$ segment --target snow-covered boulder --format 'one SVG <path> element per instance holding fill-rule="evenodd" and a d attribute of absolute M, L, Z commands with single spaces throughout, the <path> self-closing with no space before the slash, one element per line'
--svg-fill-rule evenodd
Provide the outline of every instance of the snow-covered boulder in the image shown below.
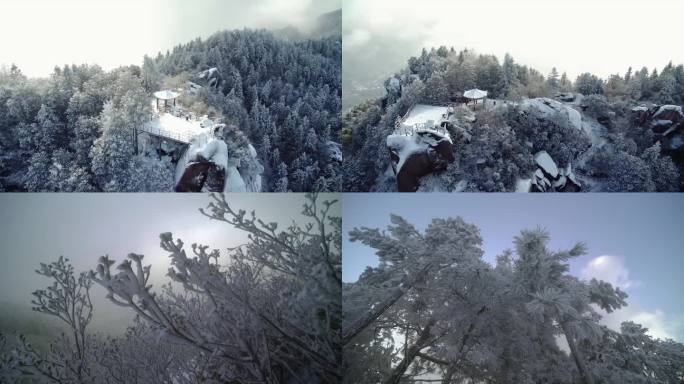
<path fill-rule="evenodd" d="M 204 84 L 209 87 L 218 88 L 221 82 L 221 78 L 218 69 L 214 67 L 212 67 L 197 74 L 198 81 Z"/>
<path fill-rule="evenodd" d="M 527 113 L 539 119 L 546 120 L 552 119 L 560 116 L 568 119 L 571 125 L 578 130 L 583 130 L 582 121 L 582 117 L 580 112 L 573 108 L 556 100 L 548 98 L 535 98 L 533 99 L 526 99 L 520 103 L 521 113 Z"/>
<path fill-rule="evenodd" d="M 387 80 L 385 87 L 388 97 L 395 99 L 401 96 L 401 82 L 399 78 L 395 76 L 394 76 Z"/>
<path fill-rule="evenodd" d="M 390 153 L 391 165 L 397 177 L 397 186 L 399 192 L 416 192 L 420 184 L 420 178 L 434 172 L 445 169 L 447 165 L 455 160 L 452 141 L 449 136 L 433 131 L 416 131 L 409 135 L 393 134 L 388 136 L 386 143 Z"/>
<path fill-rule="evenodd" d="M 327 141 L 326 144 L 326 149 L 329 159 L 341 163 L 343 160 L 342 153 L 341 144 L 338 143 L 333 141 Z"/>
<path fill-rule="evenodd" d="M 632 112 L 635 114 L 634 121 L 636 124 L 650 128 L 657 136 L 661 143 L 663 151 L 672 155 L 676 158 L 680 158 L 684 151 L 684 112 L 681 106 L 675 105 L 656 105 L 645 110 L 642 106 L 632 108 Z"/>
<path fill-rule="evenodd" d="M 538 166 L 544 173 L 552 178 L 558 178 L 559 172 L 556 164 L 549 154 L 545 151 L 539 151 L 535 156 L 535 161 Z"/>
<path fill-rule="evenodd" d="M 535 156 L 535 160 L 538 167 L 529 180 L 529 186 L 526 191 L 539 192 L 576 192 L 581 189 L 581 185 L 577 179 L 572 168 L 571 164 L 564 168 L 559 169 L 556 163 L 546 151 L 540 151 Z M 522 191 L 524 185 L 522 180 L 519 180 L 515 191 Z"/>
<path fill-rule="evenodd" d="M 636 125 L 640 126 L 645 125 L 650 118 L 650 111 L 649 107 L 643 105 L 633 106 L 630 110 L 632 122 Z"/>
<path fill-rule="evenodd" d="M 652 117 L 653 120 L 668 120 L 674 123 L 684 120 L 684 114 L 681 106 L 673 105 L 661 105 L 655 112 Z"/>
<path fill-rule="evenodd" d="M 641 106 L 642 105 L 631 108 L 633 122 L 638 125 L 643 126 L 648 126 L 655 133 L 662 134 L 670 128 L 684 123 L 684 114 L 681 106 L 673 105 L 656 105 L 651 107 Z"/>
<path fill-rule="evenodd" d="M 204 134 L 192 139 L 185 153 L 177 164 L 176 179 L 176 191 L 181 192 L 259 192 L 261 188 L 261 175 L 263 168 L 258 161 L 256 151 L 250 143 L 244 150 L 245 154 L 241 155 L 234 153 L 229 153 L 228 147 L 225 141 L 210 134 Z"/>

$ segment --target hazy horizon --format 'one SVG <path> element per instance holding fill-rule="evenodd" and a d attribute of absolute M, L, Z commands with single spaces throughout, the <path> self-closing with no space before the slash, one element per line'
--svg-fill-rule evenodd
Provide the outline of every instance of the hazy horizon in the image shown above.
<path fill-rule="evenodd" d="M 95 270 L 99 256 L 107 254 L 118 264 L 131 252 L 145 255 L 143 265 L 152 264 L 150 279 L 154 291 L 160 292 L 162 285 L 171 281 L 165 274 L 170 266 L 168 254 L 159 247 L 159 233 L 171 232 L 175 238 L 183 241 L 187 252 L 191 253 L 191 243 L 204 244 L 221 251 L 221 262 L 227 261 L 225 249 L 248 242 L 246 232 L 233 228 L 229 224 L 212 220 L 202 215 L 197 209 L 205 207 L 211 200 L 207 194 L 138 193 L 132 194 L 79 194 L 22 193 L 18 194 L 0 194 L 0 208 L 5 224 L 0 232 L 0 257 L 4 264 L 0 272 L 0 301 L 30 308 L 31 292 L 51 284 L 50 279 L 35 273 L 40 263 L 56 261 L 61 254 L 69 259 L 77 272 Z M 277 222 L 282 229 L 294 220 L 299 223 L 306 222 L 301 214 L 304 195 L 292 193 L 282 194 L 238 194 L 230 194 L 228 201 L 235 209 L 254 210 L 265 222 Z M 95 284 L 90 292 L 95 307 L 92 329 L 96 331 L 124 331 L 133 317 L 133 311 L 116 306 L 105 298 L 106 290 Z M 321 201 L 339 198 L 333 194 L 320 194 Z M 58 321 L 46 315 L 35 315 L 45 321 Z M 339 204 L 330 212 L 338 216 L 341 209 Z"/>
<path fill-rule="evenodd" d="M 341 0 L 262 0 L 246 3 L 236 0 L 201 0 L 190 2 L 179 0 L 65 0 L 59 2 L 48 0 L 7 0 L 0 3 L 0 33 L 3 37 L 3 48 L 0 52 L 0 67 L 16 64 L 23 73 L 30 77 L 45 77 L 51 74 L 55 66 L 88 64 L 101 66 L 105 71 L 124 65 L 141 65 L 144 55 L 152 56 L 199 37 L 205 38 L 218 31 L 227 29 L 260 28 L 275 29 L 293 25 L 305 30 L 317 16 L 341 8 Z"/>
<path fill-rule="evenodd" d="M 684 51 L 677 49 L 671 37 L 679 35 L 679 17 L 684 11 L 684 3 L 670 0 L 636 1 L 603 0 L 599 2 L 587 0 L 524 0 L 513 2 L 502 0 L 486 0 L 475 2 L 460 0 L 426 0 L 419 3 L 407 0 L 377 0 L 373 1 L 344 0 L 343 38 L 344 86 L 348 89 L 354 83 L 377 87 L 383 78 L 404 67 L 409 57 L 419 55 L 422 48 L 453 47 L 458 50 L 467 48 L 483 54 L 495 54 L 501 62 L 506 53 L 511 54 L 517 63 L 537 69 L 545 75 L 555 66 L 560 73 L 565 72 L 572 81 L 581 73 L 590 72 L 603 78 L 616 73 L 624 74 L 630 66 L 637 70 L 645 66 L 659 71 L 671 61 L 675 64 L 684 64 Z"/>

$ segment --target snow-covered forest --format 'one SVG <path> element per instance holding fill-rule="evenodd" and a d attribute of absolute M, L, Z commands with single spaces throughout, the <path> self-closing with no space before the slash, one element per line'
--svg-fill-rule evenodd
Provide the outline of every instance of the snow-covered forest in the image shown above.
<path fill-rule="evenodd" d="M 406 67 L 386 80 L 384 97 L 357 105 L 343 119 L 342 138 L 345 161 L 343 167 L 345 191 L 509 191 L 679 191 L 683 189 L 684 113 L 684 66 L 670 63 L 662 68 L 627 68 L 625 72 L 602 79 L 590 73 L 584 73 L 573 79 L 555 68 L 548 74 L 516 62 L 508 53 L 501 61 L 495 55 L 479 54 L 471 50 L 458 51 L 443 46 L 436 49 L 424 49 L 419 56 L 410 58 Z M 396 149 L 396 140 L 389 142 L 396 129 L 417 105 L 452 108 L 442 121 L 448 132 L 448 151 L 438 150 L 430 140 L 417 140 L 419 144 Z M 464 92 L 474 89 L 487 91 L 486 97 L 468 105 Z M 392 169 L 398 163 L 409 164 L 408 170 Z M 402 177 L 409 179 L 410 188 L 402 188 Z"/>
<path fill-rule="evenodd" d="M 308 194 L 300 217 L 293 217 L 290 225 L 283 228 L 276 223 L 262 221 L 254 211 L 237 210 L 218 193 L 201 212 L 206 217 L 250 234 L 247 244 L 223 251 L 199 244 L 186 245 L 170 233 L 160 234 L 160 247 L 169 256 L 168 284 L 161 287 L 151 285 L 151 275 L 161 273 L 141 255 L 133 253 L 121 260 L 93 255 L 93 271 L 77 271 L 65 256 L 37 266 L 36 273 L 45 278 L 46 288 L 34 291 L 32 303 L 37 317 L 50 318 L 62 325 L 63 333 L 46 346 L 35 346 L 23 335 L 0 335 L 0 383 L 333 383 L 341 381 L 341 347 L 339 341 L 341 326 L 341 218 L 330 213 L 337 200 L 323 201 L 315 194 Z M 91 332 L 94 285 L 104 287 L 109 301 L 136 315 L 123 336 Z"/>
<path fill-rule="evenodd" d="M 14 65 L 0 68 L 0 191 L 174 191 L 185 169 L 177 169 L 178 163 L 219 161 L 214 166 L 225 170 L 225 191 L 336 191 L 341 189 L 339 134 L 341 103 L 341 39 L 338 32 L 316 29 L 316 37 L 300 34 L 245 29 L 219 32 L 206 39 L 197 39 L 152 57 L 145 56 L 142 63 L 105 71 L 96 65 L 71 65 L 55 68 L 50 78 L 28 78 Z M 227 156 L 218 157 L 221 161 L 199 157 L 184 160 L 183 153 L 203 154 L 201 147 L 189 150 L 182 144 L 147 137 L 145 126 L 156 118 L 153 93 L 162 90 L 174 90 L 181 94 L 172 112 L 177 120 L 200 121 L 203 115 L 222 129 L 213 133 L 216 139 L 225 143 Z M 342 17 L 339 11 L 324 16 L 325 26 L 340 26 L 331 21 Z M 190 172 L 187 178 L 212 178 L 211 169 L 200 175 Z M 238 187 L 226 185 L 237 181 L 241 183 Z M 198 190 L 218 190 L 200 186 Z"/>
<path fill-rule="evenodd" d="M 356 282 L 343 284 L 343 321 L 344 381 L 348 383 L 409 383 L 414 382 L 467 383 L 678 383 L 684 380 L 684 345 L 673 340 L 653 338 L 642 325 L 629 321 L 622 322 L 619 332 L 600 324 L 601 313 L 609 313 L 628 305 L 628 295 L 619 288 L 598 279 L 582 280 L 569 273 L 569 262 L 587 252 L 587 246 L 580 242 L 568 249 L 555 250 L 549 249 L 550 234 L 542 229 L 524 230 L 512 240 L 510 248 L 497 257 L 494 265 L 483 259 L 483 240 L 478 227 L 459 218 L 433 219 L 423 232 L 401 217 L 393 216 L 386 232 L 371 228 L 356 228 L 350 232 L 350 240 L 359 242 L 373 249 L 379 260 L 377 267 L 367 267 Z"/>

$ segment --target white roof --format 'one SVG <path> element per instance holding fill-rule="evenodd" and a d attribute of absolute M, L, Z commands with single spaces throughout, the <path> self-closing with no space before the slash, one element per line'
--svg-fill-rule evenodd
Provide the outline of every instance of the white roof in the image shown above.
<path fill-rule="evenodd" d="M 177 92 L 172 91 L 168 90 L 163 90 L 154 93 L 154 96 L 158 99 L 168 100 L 177 98 L 180 94 Z"/>
<path fill-rule="evenodd" d="M 481 99 L 487 97 L 488 92 L 483 90 L 477 89 L 470 89 L 472 90 L 468 90 L 463 93 L 463 96 L 470 99 Z"/>

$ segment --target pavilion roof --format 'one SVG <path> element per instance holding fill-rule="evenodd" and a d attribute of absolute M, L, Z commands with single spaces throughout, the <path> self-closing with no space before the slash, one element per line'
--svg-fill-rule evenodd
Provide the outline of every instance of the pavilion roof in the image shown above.
<path fill-rule="evenodd" d="M 168 90 L 163 90 L 161 91 L 155 92 L 154 95 L 157 99 L 168 100 L 174 99 L 181 95 L 177 92 L 172 91 Z"/>
<path fill-rule="evenodd" d="M 470 99 L 481 99 L 487 97 L 488 92 L 483 90 L 477 89 L 470 89 L 472 90 L 468 90 L 463 93 L 463 97 Z"/>

